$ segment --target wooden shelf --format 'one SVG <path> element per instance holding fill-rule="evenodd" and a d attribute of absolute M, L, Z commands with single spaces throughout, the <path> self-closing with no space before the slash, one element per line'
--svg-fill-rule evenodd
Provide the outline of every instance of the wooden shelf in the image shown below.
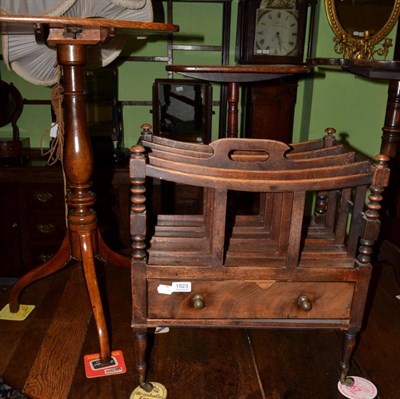
<path fill-rule="evenodd" d="M 373 79 L 396 80 L 400 80 L 400 61 L 382 60 L 362 60 L 335 58 L 311 58 L 306 61 L 311 66 L 326 68 L 340 69 L 368 78 Z"/>

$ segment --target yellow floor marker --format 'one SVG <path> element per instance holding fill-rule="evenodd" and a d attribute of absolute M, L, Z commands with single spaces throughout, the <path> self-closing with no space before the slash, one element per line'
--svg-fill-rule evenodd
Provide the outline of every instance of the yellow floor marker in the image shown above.
<path fill-rule="evenodd" d="M 149 392 L 147 392 L 139 386 L 133 391 L 130 397 L 130 399 L 166 399 L 167 397 L 167 389 L 161 384 L 157 382 L 151 382 L 153 389 Z"/>
<path fill-rule="evenodd" d="M 33 310 L 35 307 L 35 305 L 25 305 L 21 304 L 19 307 L 19 311 L 15 313 L 10 312 L 10 308 L 8 303 L 0 312 L 0 320 L 21 321 L 25 320 Z"/>

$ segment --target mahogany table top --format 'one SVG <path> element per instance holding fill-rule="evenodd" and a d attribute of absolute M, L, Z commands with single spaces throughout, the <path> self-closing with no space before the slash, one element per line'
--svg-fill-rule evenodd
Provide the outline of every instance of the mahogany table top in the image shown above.
<path fill-rule="evenodd" d="M 270 80 L 290 75 L 311 73 L 313 70 L 313 66 L 301 65 L 288 65 L 282 64 L 278 65 L 273 65 L 190 65 L 170 65 L 166 66 L 167 71 L 175 72 L 189 77 L 218 82 L 246 82 Z"/>
<path fill-rule="evenodd" d="M 51 28 L 60 28 L 70 26 L 78 26 L 84 28 L 102 28 L 109 29 L 113 28 L 117 29 L 118 33 L 131 34 L 137 33 L 143 35 L 166 33 L 179 31 L 179 26 L 171 24 L 167 24 L 155 22 L 132 21 L 108 19 L 104 18 L 83 18 L 56 16 L 43 16 L 21 15 L 0 15 L 1 34 L 24 34 L 24 25 L 28 24 L 39 25 L 47 25 Z"/>

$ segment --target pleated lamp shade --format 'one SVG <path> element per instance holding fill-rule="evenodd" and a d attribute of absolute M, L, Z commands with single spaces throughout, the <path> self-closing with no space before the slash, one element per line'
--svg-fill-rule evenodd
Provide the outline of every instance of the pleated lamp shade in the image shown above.
<path fill-rule="evenodd" d="M 16 14 L 79 17 L 98 17 L 112 19 L 149 22 L 153 20 L 153 12 L 151 0 L 31 0 L 0 0 L 0 14 Z M 38 44 L 35 39 L 33 28 L 31 34 L 4 34 L 2 40 L 3 58 L 8 68 L 14 71 L 25 80 L 37 85 L 51 86 L 59 81 L 60 73 L 55 49 L 43 44 Z M 118 57 L 124 44 L 123 36 L 117 36 L 106 45 L 90 48 L 88 56 L 91 64 L 98 66 L 106 66 Z"/>

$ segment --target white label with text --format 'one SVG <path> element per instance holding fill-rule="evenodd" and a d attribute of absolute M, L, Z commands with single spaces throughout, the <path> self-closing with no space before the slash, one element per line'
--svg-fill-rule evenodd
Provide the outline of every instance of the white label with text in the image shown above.
<path fill-rule="evenodd" d="M 157 290 L 159 294 L 163 294 L 170 295 L 175 292 L 191 292 L 191 282 L 172 282 L 172 284 L 170 285 L 166 285 L 160 284 L 157 288 Z"/>
<path fill-rule="evenodd" d="M 172 282 L 173 293 L 174 292 L 191 292 L 191 282 Z"/>

